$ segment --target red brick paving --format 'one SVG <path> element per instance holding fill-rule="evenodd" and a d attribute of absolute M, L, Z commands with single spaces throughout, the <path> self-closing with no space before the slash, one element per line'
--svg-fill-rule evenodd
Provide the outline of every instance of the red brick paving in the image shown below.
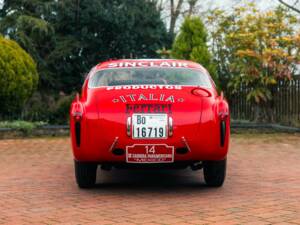
<path fill-rule="evenodd" d="M 20 140 L 0 140 L 0 224 L 140 224 L 144 225 L 173 224 L 183 225 L 200 224 L 214 224 L 231 225 L 240 224 L 261 225 L 274 224 L 278 225 L 291 224 L 300 224 L 300 135 L 275 134 L 277 135 L 233 135 L 228 163 L 228 175 L 224 187 L 219 189 L 209 188 L 204 185 L 202 171 L 194 172 L 190 170 L 170 171 L 138 171 L 116 170 L 108 172 L 98 171 L 98 184 L 96 188 L 89 190 L 79 190 L 74 181 L 72 156 L 70 150 L 69 138 L 28 139 Z"/>

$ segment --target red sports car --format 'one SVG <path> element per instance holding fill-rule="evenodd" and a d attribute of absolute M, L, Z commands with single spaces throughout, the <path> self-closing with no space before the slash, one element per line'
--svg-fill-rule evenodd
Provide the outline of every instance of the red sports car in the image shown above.
<path fill-rule="evenodd" d="M 93 186 L 96 181 L 96 173 L 98 165 L 107 170 L 113 168 L 183 168 L 190 167 L 194 170 L 203 168 L 205 181 L 210 186 L 222 186 L 226 172 L 226 157 L 228 150 L 230 131 L 230 121 L 228 104 L 222 95 L 218 94 L 214 83 L 206 69 L 200 65 L 191 61 L 167 59 L 153 59 L 137 60 L 114 60 L 101 63 L 94 67 L 89 73 L 83 85 L 81 97 L 77 96 L 71 106 L 70 115 L 70 124 L 71 136 L 74 158 L 76 180 L 80 188 L 87 188 Z"/>

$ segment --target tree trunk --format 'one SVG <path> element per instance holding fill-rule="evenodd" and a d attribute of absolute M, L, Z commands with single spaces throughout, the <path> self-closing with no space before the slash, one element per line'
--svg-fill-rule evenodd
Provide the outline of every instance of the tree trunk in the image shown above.
<path fill-rule="evenodd" d="M 189 5 L 188 16 L 191 16 L 193 14 L 195 7 L 196 4 L 198 0 L 190 0 L 188 1 Z"/>
<path fill-rule="evenodd" d="M 172 39 L 174 39 L 175 33 L 175 29 L 177 20 L 181 10 L 183 2 L 183 0 L 178 0 L 178 2 L 176 6 L 175 5 L 174 0 L 170 0 L 171 10 L 170 9 L 171 13 L 170 12 L 171 16 L 170 21 L 169 33 Z"/>

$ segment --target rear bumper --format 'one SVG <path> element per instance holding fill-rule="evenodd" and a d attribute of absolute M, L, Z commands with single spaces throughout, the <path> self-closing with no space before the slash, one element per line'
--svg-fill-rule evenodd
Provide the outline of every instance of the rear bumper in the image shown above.
<path fill-rule="evenodd" d="M 91 143 L 86 144 L 82 143 L 80 147 L 73 146 L 73 150 L 74 158 L 79 161 L 86 161 L 102 163 L 126 163 L 126 147 L 136 144 L 154 145 L 157 144 L 165 144 L 169 146 L 174 146 L 174 162 L 189 162 L 209 160 L 221 160 L 225 158 L 228 152 L 228 143 L 229 133 L 225 140 L 225 144 L 222 148 L 219 144 L 219 139 L 214 142 L 208 142 L 202 143 L 200 137 L 198 141 L 194 139 L 182 138 L 172 138 L 165 140 L 156 140 L 140 141 L 129 139 L 130 138 L 123 139 L 119 137 L 112 140 L 99 141 L 99 143 L 95 143 L 94 145 Z M 117 156 L 114 152 L 115 149 L 119 149 L 124 150 L 125 153 Z M 187 149 L 183 154 L 182 149 Z"/>
<path fill-rule="evenodd" d="M 133 139 L 126 134 L 126 126 L 123 124 L 110 122 L 110 126 L 104 126 L 96 119 L 90 122 L 91 123 L 82 121 L 80 128 L 80 134 L 76 136 L 76 127 L 74 121 L 71 121 L 71 136 L 73 153 L 75 160 L 89 162 L 96 162 L 100 164 L 111 163 L 126 163 L 126 155 L 117 155 L 113 153 L 113 149 L 122 149 L 125 151 L 127 147 L 136 144 L 143 144 L 147 145 L 164 144 L 174 147 L 174 162 L 184 162 L 212 160 L 221 160 L 225 158 L 228 152 L 230 133 L 230 121 L 228 117 L 225 122 L 226 126 L 225 131 L 222 131 L 222 126 L 218 120 L 208 120 L 208 121 L 196 124 L 184 124 L 174 127 L 174 135 L 165 139 Z M 176 150 L 182 148 L 190 148 L 185 154 L 179 154 Z M 220 138 L 223 132 L 225 135 L 223 140 Z M 80 138 L 80 146 L 75 138 Z M 110 130 L 104 130 L 103 127 L 110 127 Z"/>

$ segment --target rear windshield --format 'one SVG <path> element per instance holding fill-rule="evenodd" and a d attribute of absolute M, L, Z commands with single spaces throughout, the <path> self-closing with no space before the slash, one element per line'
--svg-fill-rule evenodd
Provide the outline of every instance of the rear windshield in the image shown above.
<path fill-rule="evenodd" d="M 208 75 L 204 73 L 199 70 L 186 68 L 119 68 L 117 69 L 111 69 L 101 70 L 95 73 L 90 79 L 89 84 L 89 88 L 92 88 L 104 86 L 136 85 L 148 84 L 161 85 L 178 85 L 197 86 L 201 86 L 210 88 L 212 85 Z"/>

